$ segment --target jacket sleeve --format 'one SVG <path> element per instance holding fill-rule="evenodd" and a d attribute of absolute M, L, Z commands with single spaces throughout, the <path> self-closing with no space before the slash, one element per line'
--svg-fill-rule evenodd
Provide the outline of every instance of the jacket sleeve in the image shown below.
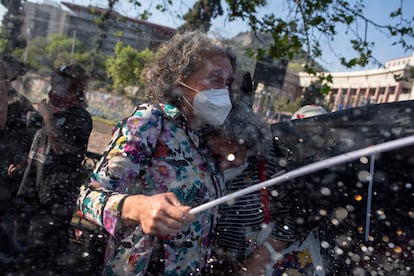
<path fill-rule="evenodd" d="M 129 117 L 117 126 L 110 143 L 103 156 L 94 171 L 88 184 L 82 187 L 77 202 L 77 206 L 79 214 L 88 220 L 106 229 L 109 234 L 114 235 L 120 229 L 121 223 L 120 218 L 123 200 L 129 195 L 142 193 L 142 186 L 140 180 L 140 174 L 145 164 L 149 161 L 154 150 L 161 131 L 162 123 L 162 112 L 149 105 L 146 105 L 144 110 L 136 110 L 133 115 Z"/>

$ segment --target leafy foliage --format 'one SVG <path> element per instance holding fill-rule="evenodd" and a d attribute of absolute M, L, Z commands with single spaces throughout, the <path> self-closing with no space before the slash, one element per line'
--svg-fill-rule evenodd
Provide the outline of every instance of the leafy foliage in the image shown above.
<path fill-rule="evenodd" d="M 306 89 L 302 96 L 302 98 L 300 104 L 302 106 L 314 104 L 324 106 L 324 99 L 327 94 L 330 90 L 328 86 L 320 83 L 318 82 L 312 82 Z"/>
<path fill-rule="evenodd" d="M 48 73 L 50 72 L 55 68 L 64 64 L 68 64 L 72 61 L 76 62 L 85 66 L 88 64 L 88 58 L 89 54 L 83 44 L 79 41 L 62 34 L 53 34 L 48 37 L 37 37 L 30 41 L 27 49 L 18 49 L 13 52 L 14 55 L 22 59 L 26 54 L 26 62 L 33 70 Z M 76 52 L 72 54 L 72 46 L 73 42 Z"/>
<path fill-rule="evenodd" d="M 2 20 L 2 27 L 0 33 L 1 45 L 0 49 L 2 53 L 7 54 L 11 54 L 14 49 L 19 48 L 24 48 L 26 45 L 26 41 L 19 35 L 15 35 L 20 33 L 21 26 L 23 25 L 23 13 L 22 0 L 1 0 L 1 4 L 6 7 L 7 11 Z"/>
<path fill-rule="evenodd" d="M 187 22 L 179 28 L 179 31 L 194 30 L 198 29 L 202 31 L 206 32 L 210 29 L 211 25 L 211 20 L 223 14 L 223 10 L 222 9 L 220 0 L 200 0 L 195 3 L 192 9 L 189 10 L 182 18 Z"/>
<path fill-rule="evenodd" d="M 212 21 L 219 16 L 224 16 L 230 21 L 241 19 L 247 22 L 258 41 L 266 40 L 266 43 L 260 43 L 249 49 L 244 49 L 247 54 L 255 59 L 263 59 L 263 57 L 271 57 L 275 60 L 286 58 L 290 60 L 300 57 L 304 68 L 295 68 L 295 71 L 304 71 L 315 75 L 321 70 L 314 61 L 322 57 L 323 53 L 322 41 L 332 41 L 345 33 L 350 36 L 349 45 L 355 51 L 347 52 L 347 56 L 337 55 L 340 62 L 346 67 L 365 66 L 370 63 L 382 64 L 375 58 L 374 47 L 374 42 L 368 39 L 370 30 L 375 29 L 389 35 L 392 44 L 401 46 L 406 52 L 414 49 L 412 43 L 414 36 L 412 24 L 414 18 L 407 18 L 404 14 L 404 3 L 408 0 L 400 0 L 398 8 L 389 11 L 389 17 L 396 23 L 386 24 L 370 20 L 365 13 L 365 0 L 280 0 L 276 3 L 282 8 L 275 10 L 265 9 L 269 1 L 263 0 L 199 0 L 186 12 L 176 16 L 186 21 L 178 30 L 199 29 L 203 31 L 209 31 Z M 25 52 L 21 50 L 26 46 L 26 42 L 15 35 L 15 30 L 20 29 L 22 22 L 22 4 L 24 0 L 13 1 L 9 0 L 1 0 L 2 4 L 7 8 L 7 12 L 3 19 L 0 35 L 0 52 L 9 53 L 13 51 L 21 57 L 27 57 L 28 61 L 33 67 L 45 70 L 63 62 L 68 63 L 68 48 L 69 44 L 67 40 L 56 41 L 49 45 L 35 39 L 30 42 L 29 51 Z M 121 0 L 107 0 L 107 8 L 96 21 L 99 31 L 95 40 L 95 46 L 91 52 L 79 51 L 80 45 L 76 44 L 77 50 L 74 59 L 78 62 L 84 63 L 93 77 L 104 80 L 107 74 L 102 67 L 106 59 L 100 51 L 110 26 L 110 21 L 114 19 L 114 7 Z M 149 9 L 142 9 L 143 0 L 127 0 L 133 5 L 140 8 L 141 18 L 146 20 L 151 14 L 151 9 L 169 13 L 173 7 L 173 0 L 159 0 L 152 2 Z M 247 59 L 243 66 L 247 69 L 255 63 Z M 321 82 L 329 82 L 329 76 L 319 76 Z M 362 22 L 366 28 L 360 28 Z"/>
<path fill-rule="evenodd" d="M 292 101 L 283 96 L 279 97 L 276 97 L 273 102 L 273 106 L 274 110 L 279 111 L 294 113 L 296 111 L 301 107 L 301 98 L 297 98 L 296 100 Z"/>
<path fill-rule="evenodd" d="M 108 75 L 113 79 L 114 83 L 114 88 L 118 91 L 122 91 L 128 86 L 136 86 L 143 87 L 143 83 L 140 76 L 143 68 L 146 62 L 153 58 L 154 54 L 153 52 L 147 49 L 140 52 L 128 45 L 124 46 L 122 42 L 118 42 L 115 47 L 115 57 L 109 57 L 106 62 L 106 70 Z"/>
<path fill-rule="evenodd" d="M 404 17 L 403 10 L 404 0 L 400 0 L 400 6 L 395 10 L 389 12 L 389 17 L 399 21 L 392 25 L 386 25 L 370 20 L 365 14 L 365 0 L 282 0 L 278 1 L 284 8 L 275 12 L 269 10 L 265 13 L 258 14 L 259 9 L 267 7 L 267 0 L 237 0 L 213 1 L 199 0 L 181 17 L 187 22 L 179 29 L 199 29 L 207 32 L 211 26 L 211 20 L 221 15 L 226 15 L 229 21 L 240 19 L 247 21 L 252 31 L 259 35 L 271 35 L 272 43 L 267 47 L 254 49 L 254 56 L 259 59 L 268 56 L 278 59 L 285 58 L 291 59 L 299 54 L 305 53 L 306 63 L 303 71 L 315 74 L 313 61 L 321 57 L 323 53 L 320 41 L 324 38 L 331 42 L 337 37 L 343 35 L 343 29 L 351 37 L 349 43 L 354 51 L 352 56 L 347 58 L 339 54 L 338 58 L 343 65 L 349 68 L 356 66 L 365 66 L 371 63 L 382 65 L 375 57 L 373 50 L 374 43 L 368 39 L 368 26 L 388 34 L 394 40 L 393 45 L 399 45 L 406 51 L 413 50 L 412 40 L 414 36 L 412 24 L 413 19 Z M 172 1 L 162 1 L 162 4 L 157 5 L 157 9 L 165 12 L 172 7 Z M 129 1 L 138 5 L 143 1 L 133 0 Z M 358 28 L 362 21 L 366 28 Z"/>

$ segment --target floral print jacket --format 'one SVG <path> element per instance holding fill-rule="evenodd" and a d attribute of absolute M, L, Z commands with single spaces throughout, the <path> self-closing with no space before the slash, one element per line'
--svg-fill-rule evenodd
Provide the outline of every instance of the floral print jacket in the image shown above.
<path fill-rule="evenodd" d="M 111 236 L 106 253 L 104 271 L 105 275 L 142 275 L 146 273 L 154 245 L 158 238 L 145 234 L 139 226 L 134 229 L 121 229 L 120 212 L 123 200 L 127 195 L 136 194 L 150 195 L 167 192 L 174 192 L 183 205 L 196 206 L 219 197 L 223 192 L 224 183 L 218 176 L 214 163 L 208 158 L 207 149 L 203 146 L 197 133 L 188 128 L 184 117 L 177 108 L 167 104 L 144 104 L 137 107 L 133 114 L 115 128 L 112 139 L 91 178 L 89 185 L 82 187 L 78 200 L 78 210 L 83 217 L 105 228 Z M 217 209 L 211 209 L 198 214 L 197 219 L 187 225 L 172 239 L 162 240 L 164 257 L 164 275 L 197 275 L 206 263 L 209 256 L 209 235 Z"/>

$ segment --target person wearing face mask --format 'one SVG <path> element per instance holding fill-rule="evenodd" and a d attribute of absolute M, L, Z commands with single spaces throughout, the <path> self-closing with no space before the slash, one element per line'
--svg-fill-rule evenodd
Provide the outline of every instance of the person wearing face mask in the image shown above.
<path fill-rule="evenodd" d="M 215 256 L 211 259 L 212 275 L 236 274 L 241 275 L 268 275 L 275 258 L 281 255 L 281 251 L 291 242 L 295 240 L 296 234 L 287 198 L 282 185 L 278 185 L 242 196 L 227 204 L 222 204 L 219 209 L 219 215 L 214 232 L 216 238 L 215 249 Z M 269 128 L 244 102 L 239 102 L 232 110 L 224 125 L 214 131 L 209 131 L 207 135 L 210 147 L 226 182 L 226 195 L 235 192 L 271 178 L 282 170 L 276 158 L 273 149 L 266 146 L 271 145 Z"/>
<path fill-rule="evenodd" d="M 147 94 L 152 102 L 139 105 L 131 115 L 117 125 L 108 148 L 92 174 L 89 184 L 82 187 L 78 200 L 78 210 L 82 217 L 104 228 L 110 235 L 107 247 L 103 275 L 200 275 L 205 267 L 210 256 L 211 244 L 210 230 L 213 226 L 217 207 L 192 216 L 189 212 L 191 208 L 221 196 L 224 188 L 223 182 L 210 155 L 205 139 L 201 135 L 201 129 L 210 125 L 219 125 L 223 123 L 231 108 L 231 104 L 228 90 L 232 80 L 234 55 L 218 41 L 214 41 L 205 34 L 195 31 L 176 35 L 157 51 L 155 60 L 146 66 L 142 74 Z"/>
<path fill-rule="evenodd" d="M 36 272 L 42 271 L 46 273 L 60 273 L 63 268 L 59 263 L 69 242 L 68 229 L 75 207 L 76 200 L 81 182 L 81 165 L 87 150 L 88 141 L 92 128 L 92 119 L 89 113 L 85 108 L 86 104 L 84 93 L 88 79 L 84 68 L 76 63 L 55 69 L 51 75 L 50 82 L 49 100 L 43 99 L 38 106 L 38 111 L 43 121 L 43 127 L 37 131 L 32 143 L 26 168 L 17 194 L 20 201 L 20 214 L 17 218 L 17 223 L 16 239 L 28 248 L 17 263 L 17 268 L 23 263 L 22 267 L 26 267 L 29 262 Z"/>

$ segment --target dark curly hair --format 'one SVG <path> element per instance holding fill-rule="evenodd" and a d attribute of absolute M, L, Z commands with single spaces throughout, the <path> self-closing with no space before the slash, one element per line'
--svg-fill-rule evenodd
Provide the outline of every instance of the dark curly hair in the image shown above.
<path fill-rule="evenodd" d="M 79 98 L 84 97 L 84 91 L 86 90 L 88 82 L 88 76 L 85 70 L 81 65 L 77 64 L 71 64 L 69 65 L 64 65 L 54 70 L 52 77 L 52 79 L 55 74 L 69 79 L 70 79 L 71 83 L 71 85 L 70 90 L 76 93 L 76 96 L 81 97 Z"/>
<path fill-rule="evenodd" d="M 222 56 L 228 58 L 234 69 L 236 61 L 235 56 L 230 48 L 225 46 L 222 40 L 214 40 L 210 38 L 204 33 L 197 31 L 192 31 L 181 34 L 177 34 L 160 48 L 157 52 L 153 61 L 147 64 L 142 73 L 142 78 L 144 82 L 147 93 L 150 99 L 159 102 L 175 103 L 177 99 L 181 96 L 180 92 L 176 89 L 176 81 L 179 79 L 186 80 L 194 73 L 206 58 L 213 56 Z"/>

